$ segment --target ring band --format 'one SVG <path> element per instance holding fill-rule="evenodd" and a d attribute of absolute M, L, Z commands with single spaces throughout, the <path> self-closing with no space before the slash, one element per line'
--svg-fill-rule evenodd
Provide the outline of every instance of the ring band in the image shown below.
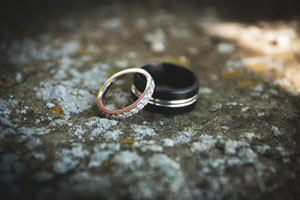
<path fill-rule="evenodd" d="M 190 105 L 197 101 L 198 97 L 198 94 L 196 94 L 196 95 L 190 98 L 186 99 L 172 100 L 168 100 L 156 99 L 151 97 L 149 101 L 149 104 L 152 104 L 158 106 L 168 107 L 173 108 L 189 106 Z M 131 88 L 132 93 L 136 96 L 138 97 L 142 94 L 141 93 L 135 86 L 136 85 L 132 85 Z"/>
<path fill-rule="evenodd" d="M 97 102 L 100 109 L 105 115 L 106 117 L 111 118 L 118 119 L 125 118 L 137 113 L 147 105 L 154 91 L 155 85 L 154 81 L 152 77 L 146 70 L 139 68 L 132 68 L 124 70 L 123 70 L 115 74 L 108 79 L 103 85 L 99 91 L 97 98 Z M 144 86 L 143 93 L 139 96 L 135 102 L 128 106 L 124 108 L 117 110 L 111 110 L 104 106 L 103 102 L 103 98 L 104 98 L 107 91 L 110 87 L 117 79 L 119 77 L 123 75 L 130 73 L 137 73 L 143 75 L 144 80 L 146 80 L 146 84 Z"/>
<path fill-rule="evenodd" d="M 199 81 L 197 76 L 190 70 L 184 67 L 174 64 L 170 63 L 158 62 L 154 62 L 138 66 L 139 68 L 144 69 L 150 73 L 154 80 L 156 85 L 153 95 L 145 109 L 158 113 L 165 114 L 180 114 L 191 111 L 195 107 L 198 97 Z M 141 92 L 145 86 L 146 80 L 138 74 L 135 74 L 133 78 L 133 84 L 131 87 L 132 94 L 134 99 L 138 98 L 141 94 Z"/>

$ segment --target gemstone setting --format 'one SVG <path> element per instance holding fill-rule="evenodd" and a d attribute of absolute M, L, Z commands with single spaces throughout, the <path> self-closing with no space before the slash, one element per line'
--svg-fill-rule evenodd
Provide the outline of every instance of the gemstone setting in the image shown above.
<path fill-rule="evenodd" d="M 116 114 L 106 114 L 104 115 L 108 118 L 115 119 L 121 119 L 129 117 L 137 113 L 145 107 L 148 103 L 152 96 L 154 92 L 155 84 L 153 79 L 151 78 L 149 86 L 146 90 L 146 93 L 139 103 L 133 108 L 129 110 L 122 113 Z"/>

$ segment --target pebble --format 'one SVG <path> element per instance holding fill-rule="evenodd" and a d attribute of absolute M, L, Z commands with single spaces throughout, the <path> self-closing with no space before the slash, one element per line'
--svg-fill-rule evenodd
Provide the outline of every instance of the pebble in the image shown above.
<path fill-rule="evenodd" d="M 223 105 L 221 103 L 217 103 L 213 105 L 212 105 L 210 109 L 211 112 L 215 112 L 219 110 L 221 110 Z"/>
<path fill-rule="evenodd" d="M 205 87 L 201 88 L 199 88 L 199 94 L 211 94 L 212 93 L 212 89 Z"/>
<path fill-rule="evenodd" d="M 219 43 L 217 46 L 217 51 L 220 53 L 232 53 L 235 49 L 234 45 L 229 43 Z"/>
<path fill-rule="evenodd" d="M 247 112 L 250 108 L 247 106 L 243 107 L 241 109 L 242 112 Z"/>
<path fill-rule="evenodd" d="M 21 73 L 17 73 L 16 76 L 16 83 L 21 83 L 23 79 L 22 74 Z"/>
<path fill-rule="evenodd" d="M 151 33 L 147 33 L 144 37 L 145 40 L 150 43 L 152 51 L 155 52 L 160 53 L 165 51 L 166 47 L 166 37 L 164 31 L 160 29 L 157 30 Z"/>

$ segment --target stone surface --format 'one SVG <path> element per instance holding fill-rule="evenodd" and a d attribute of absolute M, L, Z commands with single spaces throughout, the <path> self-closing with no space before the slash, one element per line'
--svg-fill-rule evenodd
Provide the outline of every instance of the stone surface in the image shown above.
<path fill-rule="evenodd" d="M 0 52 L 0 194 L 7 199 L 297 199 L 300 194 L 300 97 L 299 26 L 299 20 L 280 20 L 266 21 L 261 17 L 262 25 L 256 21 L 250 24 L 231 10 L 233 16 L 226 18 L 217 6 L 188 1 L 182 5 L 169 1 L 146 1 L 140 4 L 134 1 L 129 3 L 116 2 L 86 3 L 78 1 L 69 11 L 61 15 L 50 13 L 41 26 L 38 17 L 24 27 L 23 31 L 17 31 L 12 25 L 1 31 Z M 108 77 L 120 70 L 150 61 L 166 61 L 180 64 L 193 70 L 200 78 L 199 100 L 193 112 L 175 116 L 156 114 L 143 110 L 129 118 L 117 120 L 106 119 L 97 108 L 96 100 L 97 92 Z M 113 108 L 130 103 L 130 78 L 116 82 L 117 89 L 108 94 L 108 106 Z"/>

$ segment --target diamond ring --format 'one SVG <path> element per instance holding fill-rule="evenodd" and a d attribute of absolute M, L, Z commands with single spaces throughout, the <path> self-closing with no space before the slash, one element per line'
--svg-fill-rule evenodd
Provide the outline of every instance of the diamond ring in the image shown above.
<path fill-rule="evenodd" d="M 108 79 L 103 85 L 99 91 L 97 98 L 98 105 L 100 109 L 105 116 L 109 118 L 120 119 L 125 118 L 137 113 L 145 107 L 148 103 L 151 98 L 154 91 L 155 85 L 154 81 L 152 77 L 146 70 L 139 68 L 131 68 L 129 69 L 123 70 L 115 74 Z M 118 77 L 125 75 L 123 74 L 127 74 L 130 73 L 135 73 L 142 74 L 145 78 L 146 82 L 146 86 L 144 90 L 135 102 L 128 106 L 124 108 L 116 110 L 109 109 L 103 105 L 103 100 L 107 91 L 112 84 L 116 81 Z"/>

